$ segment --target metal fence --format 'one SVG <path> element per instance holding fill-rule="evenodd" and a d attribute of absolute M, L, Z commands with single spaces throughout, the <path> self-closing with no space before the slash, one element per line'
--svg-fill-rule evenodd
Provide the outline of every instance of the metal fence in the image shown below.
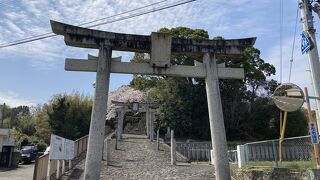
<path fill-rule="evenodd" d="M 211 157 L 210 156 L 210 151 L 212 148 L 212 147 L 211 143 L 197 142 L 186 143 L 184 142 L 177 142 L 176 150 L 183 155 L 190 161 L 210 161 Z"/>
<path fill-rule="evenodd" d="M 303 137 L 285 138 L 282 145 L 282 156 L 284 161 L 297 161 L 304 160 L 306 161 L 311 160 L 313 152 L 310 140 L 310 136 L 301 136 Z M 264 141 L 249 143 L 245 144 L 246 157 L 248 161 L 273 161 L 277 159 L 278 159 L 279 149 L 279 141 L 277 138 L 276 140 L 272 140 Z"/>
<path fill-rule="evenodd" d="M 49 154 L 46 154 L 41 156 L 36 160 L 34 168 L 34 172 L 33 179 L 36 180 L 43 180 L 47 179 L 48 164 L 49 158 Z M 81 155 L 81 153 L 85 152 L 87 149 L 88 135 L 85 136 L 75 141 L 74 148 L 74 158 L 75 158 Z M 57 171 L 57 161 L 59 160 L 51 160 L 50 163 L 50 176 L 53 176 Z M 61 172 L 60 175 L 61 176 L 62 176 Z"/>
<path fill-rule="evenodd" d="M 245 160 L 249 165 L 258 166 L 277 166 L 279 159 L 279 139 L 274 140 L 262 141 L 244 144 Z M 313 150 L 312 145 L 310 141 L 310 136 L 300 136 L 302 137 L 285 138 L 282 144 L 282 162 L 303 161 L 309 161 L 313 160 Z M 266 163 L 260 163 L 264 161 Z"/>
<path fill-rule="evenodd" d="M 263 141 L 248 143 L 244 144 L 245 156 L 246 162 L 255 166 L 276 166 L 279 160 L 279 139 L 272 140 Z M 282 158 L 283 162 L 302 161 L 313 161 L 313 149 L 310 140 L 310 136 L 299 136 L 301 137 L 285 138 L 282 144 Z M 177 142 L 177 151 L 186 157 L 190 161 L 211 161 L 211 156 L 210 151 L 212 147 L 211 143 L 205 142 Z M 228 145 L 228 156 L 230 162 L 237 163 L 238 161 L 236 146 L 234 145 Z M 260 163 L 265 162 L 267 163 Z"/>
<path fill-rule="evenodd" d="M 176 147 L 177 151 L 183 155 L 190 161 L 211 161 L 211 156 L 212 144 L 207 142 L 177 142 L 177 146 Z M 236 145 L 228 145 L 228 151 L 229 161 L 232 162 L 237 162 L 237 154 L 235 148 L 236 150 Z"/>

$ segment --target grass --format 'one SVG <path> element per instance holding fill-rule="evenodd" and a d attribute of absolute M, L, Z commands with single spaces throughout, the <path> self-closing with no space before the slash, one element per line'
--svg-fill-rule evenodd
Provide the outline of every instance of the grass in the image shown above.
<path fill-rule="evenodd" d="M 315 161 L 284 161 L 281 165 L 279 161 L 278 163 L 278 167 L 293 169 L 311 169 L 316 168 L 316 164 Z M 271 169 L 275 167 L 276 167 L 274 162 L 272 161 L 258 161 L 256 162 L 251 162 L 247 165 L 246 165 L 244 169 L 251 169 L 249 170 L 256 169 Z"/>

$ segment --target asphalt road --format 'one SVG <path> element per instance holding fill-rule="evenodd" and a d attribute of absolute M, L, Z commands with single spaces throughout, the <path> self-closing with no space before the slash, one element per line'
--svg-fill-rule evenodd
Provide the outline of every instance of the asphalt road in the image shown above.
<path fill-rule="evenodd" d="M 0 180 L 29 180 L 33 179 L 34 165 L 34 163 L 30 164 L 24 165 L 19 165 L 19 167 L 15 169 L 9 170 L 1 170 L 0 168 Z"/>

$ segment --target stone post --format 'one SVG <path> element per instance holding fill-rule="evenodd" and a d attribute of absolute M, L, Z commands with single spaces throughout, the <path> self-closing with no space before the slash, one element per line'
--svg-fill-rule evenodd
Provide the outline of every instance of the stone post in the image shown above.
<path fill-rule="evenodd" d="M 111 63 L 112 51 L 111 47 L 106 47 L 102 46 L 99 50 L 98 64 L 97 68 L 96 81 L 96 85 L 93 105 L 91 119 L 89 135 L 88 144 L 88 148 L 86 158 L 84 176 L 84 180 L 93 180 L 100 179 L 101 161 L 101 156 L 103 148 L 106 115 L 108 95 L 110 75 Z"/>
<path fill-rule="evenodd" d="M 123 123 L 124 119 L 125 111 L 124 107 L 120 108 L 120 111 L 118 111 L 119 113 L 118 121 L 117 132 L 118 130 L 117 136 L 117 140 L 120 140 L 122 136 L 123 128 Z"/>
<path fill-rule="evenodd" d="M 150 141 L 152 142 L 154 139 L 154 123 L 155 113 L 156 112 L 152 111 L 150 113 Z"/>
<path fill-rule="evenodd" d="M 214 157 L 213 150 L 211 148 L 210 153 L 211 160 L 210 164 L 213 165 L 214 165 Z"/>
<path fill-rule="evenodd" d="M 176 142 L 174 138 L 174 130 L 171 130 L 171 165 L 176 165 Z"/>
<path fill-rule="evenodd" d="M 149 120 L 150 122 L 150 117 L 149 113 L 150 113 L 149 107 L 147 107 L 146 112 L 146 122 L 147 134 L 147 138 L 151 137 L 149 136 L 150 132 L 150 128 L 149 127 L 150 125 Z"/>
<path fill-rule="evenodd" d="M 165 135 L 165 137 L 167 140 L 170 136 L 171 138 L 171 136 L 170 132 L 171 134 L 170 127 L 167 127 L 167 131 Z"/>
<path fill-rule="evenodd" d="M 159 129 L 157 129 L 157 150 L 159 150 Z"/>
<path fill-rule="evenodd" d="M 246 154 L 244 145 L 237 145 L 237 151 L 238 163 L 238 167 L 241 168 L 247 164 L 246 158 Z"/>
<path fill-rule="evenodd" d="M 108 166 L 110 159 L 110 145 L 111 139 L 107 138 L 104 140 L 104 153 L 103 160 L 105 160 Z"/>
<path fill-rule="evenodd" d="M 118 134 L 117 136 L 118 132 L 116 130 L 115 134 L 116 132 L 115 137 L 116 135 L 115 140 L 115 150 L 119 149 L 118 148 L 117 145 L 118 147 L 118 139 L 117 141 L 118 137 L 117 139 Z"/>
<path fill-rule="evenodd" d="M 275 144 L 274 140 L 272 141 L 273 149 L 274 159 L 275 163 L 275 167 L 278 167 L 278 159 L 277 155 L 278 155 Z"/>
<path fill-rule="evenodd" d="M 211 134 L 211 138 L 214 157 L 215 176 L 217 180 L 231 180 L 230 168 L 227 153 L 227 144 L 225 130 L 220 93 L 219 86 L 219 82 L 217 69 L 216 60 L 213 54 L 206 53 L 203 58 L 203 62 L 205 63 L 206 69 L 206 76 L 205 80 L 206 84 L 206 88 L 208 107 L 209 118 Z"/>

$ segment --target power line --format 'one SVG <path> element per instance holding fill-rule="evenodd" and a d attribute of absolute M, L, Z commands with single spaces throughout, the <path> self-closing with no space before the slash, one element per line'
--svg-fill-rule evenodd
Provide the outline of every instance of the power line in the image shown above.
<path fill-rule="evenodd" d="M 187 1 L 180 1 L 180 3 L 174 3 L 170 5 L 166 5 L 155 9 L 149 10 L 145 12 L 138 13 L 124 17 L 114 20 L 105 22 L 103 23 L 95 24 L 97 25 L 88 26 L 88 28 L 94 27 L 102 25 L 111 23 L 123 20 L 132 18 L 147 14 L 153 13 L 154 12 L 159 11 L 170 8 L 178 6 L 189 3 L 197 0 L 189 0 Z"/>
<path fill-rule="evenodd" d="M 76 26 L 81 26 L 89 24 L 103 20 L 107 19 L 121 15 L 131 12 L 133 12 L 142 9 L 158 4 L 162 3 L 168 0 L 163 0 L 161 1 L 144 6 L 127 11 L 120 13 L 109 16 L 99 19 L 84 23 L 78 25 Z M 3 45 L 4 46 L 18 42 L 24 41 L 29 42 L 31 42 L 30 39 L 33 39 L 38 40 L 47 38 L 42 36 L 54 37 L 48 35 L 53 35 L 55 34 L 51 32 L 47 32 L 47 33 L 42 34 L 29 37 L 22 39 L 17 40 L 6 43 L 0 45 L 0 49 Z"/>
<path fill-rule="evenodd" d="M 130 15 L 113 20 L 88 26 L 85 27 L 88 28 L 100 26 L 102 25 L 120 21 L 124 20 L 129 19 L 147 14 L 148 14 L 166 9 L 167 9 L 185 4 L 195 1 L 197 0 L 185 0 L 183 1 L 179 1 L 171 4 L 167 4 L 163 6 L 153 9 L 145 11 L 139 12 L 135 14 Z M 17 45 L 31 42 L 39 40 L 44 39 L 55 36 L 58 36 L 54 34 L 50 32 L 51 33 L 47 33 L 19 40 L 14 41 L 0 45 L 0 48 L 3 48 Z M 140 9 L 151 6 L 153 5 L 151 4 L 146 6 L 138 8 L 136 9 Z M 108 18 L 118 16 L 116 15 L 112 15 L 112 16 L 104 18 L 100 18 L 103 19 L 103 20 Z M 91 24 L 92 22 L 96 22 L 100 20 L 96 20 L 83 24 Z M 154 4 L 158 4 L 165 1 L 161 1 L 152 4 Z M 128 12 L 132 12 L 136 10 L 133 10 L 135 9 L 131 10 Z M 125 14 L 125 12 L 121 13 L 119 14 Z"/>
<path fill-rule="evenodd" d="M 299 3 L 297 9 L 296 14 L 296 18 L 294 33 L 292 47 L 290 62 L 289 77 L 289 83 L 291 79 L 292 68 L 293 62 L 293 57 L 295 48 L 295 44 L 296 34 L 298 21 L 299 7 Z"/>
<path fill-rule="evenodd" d="M 142 9 L 152 6 L 159 4 L 160 4 L 167 1 L 168 0 L 164 0 L 154 3 L 144 6 L 137 8 L 127 11 L 117 14 L 113 15 L 103 18 L 95 20 L 85 23 L 79 25 L 77 26 L 81 26 L 89 24 L 100 21 L 114 17 L 128 13 L 136 11 Z"/>

